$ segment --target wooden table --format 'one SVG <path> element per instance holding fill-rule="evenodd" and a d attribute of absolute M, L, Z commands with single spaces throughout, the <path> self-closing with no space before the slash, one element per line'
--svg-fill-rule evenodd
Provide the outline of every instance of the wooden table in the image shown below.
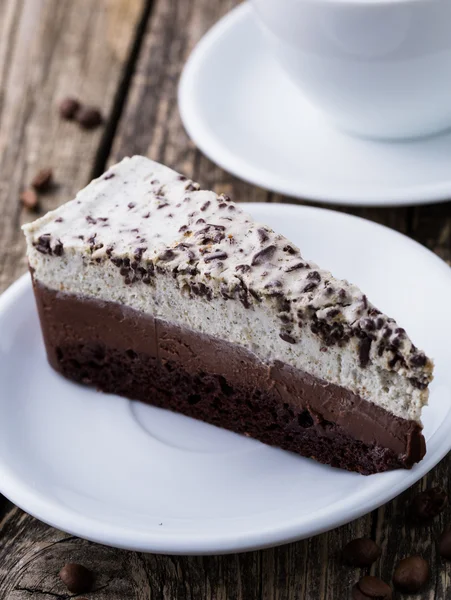
<path fill-rule="evenodd" d="M 274 202 L 293 201 L 244 183 L 217 168 L 194 147 L 183 130 L 177 108 L 176 91 L 179 74 L 193 45 L 212 24 L 236 4 L 235 0 L 0 0 L 0 292 L 26 270 L 23 239 L 19 229 L 21 223 L 32 218 L 17 202 L 21 191 L 40 167 L 53 166 L 58 187 L 42 199 L 42 213 L 71 198 L 91 177 L 99 175 L 109 163 L 137 152 L 172 166 L 217 192 L 226 192 L 238 200 Z M 0 598 L 13 600 L 67 598 L 67 592 L 56 574 L 66 561 L 78 561 L 97 570 L 96 590 L 87 597 L 100 600 L 150 599 L 235 600 L 272 599 L 347 600 L 350 587 L 365 571 L 341 567 L 337 554 L 345 542 L 357 536 L 372 536 L 383 547 L 383 556 L 370 571 L 389 582 L 396 559 L 418 552 L 431 562 L 433 574 L 428 590 L 416 597 L 441 600 L 451 597 L 451 568 L 437 556 L 435 540 L 445 525 L 450 512 L 420 530 L 407 526 L 404 514 L 411 497 L 422 488 L 439 484 L 450 490 L 451 459 L 447 458 L 419 484 L 382 508 L 346 526 L 314 538 L 273 549 L 231 556 L 189 557 L 154 556 L 115 550 L 72 537 L 42 524 L 4 499 L 0 500 Z M 345 210 L 385 224 L 417 239 L 446 260 L 451 260 L 451 234 L 450 203 L 417 208 Z M 60 98 L 71 93 L 101 108 L 106 119 L 103 127 L 89 133 L 59 119 L 55 107 Z"/>

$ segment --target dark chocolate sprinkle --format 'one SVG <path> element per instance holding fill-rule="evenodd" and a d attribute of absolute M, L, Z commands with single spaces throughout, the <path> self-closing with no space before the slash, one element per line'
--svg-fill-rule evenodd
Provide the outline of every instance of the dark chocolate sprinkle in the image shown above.
<path fill-rule="evenodd" d="M 318 271 L 314 270 L 314 271 L 309 272 L 307 276 L 307 279 L 315 281 L 319 283 L 321 281 L 321 277 Z"/>
<path fill-rule="evenodd" d="M 284 271 L 287 272 L 287 273 L 295 271 L 306 267 L 306 264 L 303 262 L 299 262 L 289 267 Z"/>
<path fill-rule="evenodd" d="M 318 287 L 318 283 L 314 281 L 312 281 L 306 285 L 302 291 L 304 293 L 310 292 L 311 291 Z"/>
<path fill-rule="evenodd" d="M 115 175 L 114 173 L 107 173 L 103 178 L 104 180 L 108 180 L 116 176 Z"/>
<path fill-rule="evenodd" d="M 410 364 L 415 367 L 421 367 L 425 366 L 427 361 L 426 356 L 422 353 L 418 353 L 413 355 L 410 359 Z"/>
<path fill-rule="evenodd" d="M 260 265 L 270 260 L 273 256 L 276 250 L 276 245 L 271 245 L 257 252 L 254 256 L 252 260 L 252 265 Z"/>
<path fill-rule="evenodd" d="M 398 335 L 398 337 L 395 337 L 392 341 L 392 346 L 395 348 L 399 348 L 401 344 L 401 339 Z"/>
<path fill-rule="evenodd" d="M 235 270 L 243 273 L 249 272 L 251 269 L 252 268 L 248 265 L 242 264 L 241 265 L 237 265 L 235 268 Z"/>
<path fill-rule="evenodd" d="M 166 207 L 170 205 L 169 204 L 168 202 L 164 202 L 160 204 L 159 204 L 157 208 L 157 209 L 161 209 Z"/>
<path fill-rule="evenodd" d="M 43 254 L 46 254 L 51 255 L 52 253 L 50 242 L 51 237 L 50 234 L 42 234 L 38 239 L 37 243 L 34 244 L 36 248 L 36 250 Z"/>
<path fill-rule="evenodd" d="M 98 221 L 91 216 L 89 215 L 85 217 L 86 221 L 90 224 L 96 224 L 97 222 Z"/>
<path fill-rule="evenodd" d="M 283 332 L 279 334 L 279 337 L 284 341 L 291 344 L 295 344 L 296 342 L 295 338 L 293 337 L 289 334 L 285 332 Z"/>
<path fill-rule="evenodd" d="M 367 331 L 374 331 L 375 329 L 375 325 L 374 321 L 370 318 L 363 318 L 360 323 L 362 328 Z"/>
<path fill-rule="evenodd" d="M 176 253 L 171 249 L 167 249 L 159 256 L 160 260 L 164 261 L 168 261 L 173 259 L 176 255 Z"/>
<path fill-rule="evenodd" d="M 269 237 L 268 233 L 265 229 L 261 228 L 260 227 L 257 231 L 260 242 L 263 243 L 269 239 Z"/>
<path fill-rule="evenodd" d="M 62 256 L 64 252 L 63 243 L 58 239 L 53 249 L 53 253 L 57 256 Z"/>
<path fill-rule="evenodd" d="M 296 254 L 296 250 L 290 245 L 285 245 L 287 246 L 284 246 L 283 250 L 291 255 Z"/>
<path fill-rule="evenodd" d="M 63 218 L 61 217 L 59 217 L 56 219 L 55 220 L 56 223 L 60 223 L 63 222 Z"/>
<path fill-rule="evenodd" d="M 278 288 L 282 287 L 282 282 L 279 280 L 275 280 L 268 282 L 264 287 L 265 289 L 269 289 Z"/>
<path fill-rule="evenodd" d="M 200 207 L 200 211 L 204 212 L 207 209 L 211 202 L 208 200 Z"/>
<path fill-rule="evenodd" d="M 359 354 L 360 366 L 363 368 L 367 366 L 369 362 L 371 344 L 372 342 L 369 337 L 365 337 L 360 341 L 359 350 Z"/>
<path fill-rule="evenodd" d="M 129 205 L 127 205 L 129 209 L 131 209 L 135 207 L 136 205 L 135 203 L 131 202 L 129 203 L 127 204 Z"/>
<path fill-rule="evenodd" d="M 208 263 L 214 260 L 221 259 L 219 260 L 225 259 L 228 257 L 227 253 L 226 253 L 222 251 L 218 251 L 207 255 L 204 258 L 204 262 Z"/>
<path fill-rule="evenodd" d="M 150 217 L 150 213 L 149 212 L 144 215 L 143 216 L 144 219 L 146 219 Z"/>
<path fill-rule="evenodd" d="M 147 247 L 137 247 L 139 248 L 135 249 L 134 254 L 135 257 L 138 261 L 141 260 L 142 256 L 147 249 Z"/>

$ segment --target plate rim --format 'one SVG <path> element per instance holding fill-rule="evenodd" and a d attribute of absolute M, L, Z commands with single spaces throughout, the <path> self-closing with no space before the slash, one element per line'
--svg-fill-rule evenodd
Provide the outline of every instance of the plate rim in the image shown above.
<path fill-rule="evenodd" d="M 447 202 L 451 196 L 451 179 L 426 185 L 406 186 L 391 189 L 388 196 L 382 191 L 376 192 L 369 190 L 363 194 L 360 190 L 331 188 L 320 189 L 316 186 L 290 181 L 274 173 L 269 174 L 263 169 L 253 166 L 236 155 L 223 145 L 202 119 L 192 100 L 193 94 L 191 90 L 195 87 L 197 73 L 201 68 L 205 57 L 221 37 L 225 36 L 241 21 L 250 17 L 253 10 L 249 0 L 247 0 L 226 14 L 210 28 L 196 44 L 184 66 L 178 85 L 177 96 L 179 112 L 184 127 L 189 137 L 206 156 L 221 168 L 250 184 L 294 198 L 325 204 L 348 206 L 378 207 L 411 206 Z M 362 202 L 362 196 L 367 199 Z M 397 142 L 384 142 L 388 144 Z"/>
<path fill-rule="evenodd" d="M 43 522 L 74 535 L 102 544 L 135 551 L 172 554 L 223 554 L 247 551 L 271 547 L 310 537 L 338 527 L 368 513 L 389 501 L 412 485 L 433 468 L 451 450 L 451 438 L 446 434 L 451 421 L 451 410 L 432 436 L 439 436 L 436 449 L 410 471 L 399 470 L 369 477 L 391 476 L 396 482 L 387 482 L 382 500 L 379 493 L 368 502 L 368 491 L 362 504 L 356 501 L 351 509 L 342 510 L 347 498 L 338 502 L 336 506 L 341 512 L 332 519 L 330 507 L 324 508 L 310 516 L 306 527 L 305 519 L 299 523 L 293 522 L 284 522 L 268 527 L 263 531 L 254 531 L 250 534 L 246 531 L 221 533 L 221 537 L 187 532 L 180 538 L 177 531 L 158 531 L 154 529 L 138 532 L 133 528 L 108 524 L 93 517 L 87 517 L 43 494 L 21 480 L 20 475 L 15 475 L 11 468 L 0 459 L 0 491 L 16 505 Z M 327 218 L 364 222 L 366 226 L 373 227 L 411 244 L 418 251 L 425 254 L 429 261 L 433 260 L 448 278 L 451 286 L 451 271 L 448 265 L 435 254 L 414 240 L 397 231 L 358 216 L 322 208 L 282 203 L 242 203 L 243 208 L 250 211 L 254 208 L 268 211 L 281 210 L 292 213 L 317 215 L 327 213 Z M 26 272 L 0 296 L 0 320 L 20 296 L 32 292 L 30 275 Z M 387 494 L 387 484 L 391 484 Z"/>

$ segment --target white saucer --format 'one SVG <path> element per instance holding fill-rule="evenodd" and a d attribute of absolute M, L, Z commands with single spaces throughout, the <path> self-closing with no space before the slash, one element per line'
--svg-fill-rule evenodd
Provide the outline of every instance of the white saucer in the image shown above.
<path fill-rule="evenodd" d="M 289 205 L 257 204 L 246 207 L 257 219 L 266 222 L 301 245 L 306 256 L 361 285 L 379 307 L 400 320 L 418 344 L 436 359 L 436 372 L 429 405 L 423 413 L 428 449 L 425 459 L 410 471 L 396 471 L 367 477 L 334 469 L 182 416 L 75 385 L 53 372 L 46 362 L 29 276 L 22 277 L 0 299 L 0 491 L 22 508 L 42 520 L 68 532 L 100 543 L 137 550 L 164 553 L 224 553 L 274 545 L 317 534 L 360 516 L 394 497 L 429 471 L 451 448 L 451 371 L 449 367 L 449 344 L 451 328 L 451 272 L 448 266 L 429 251 L 400 234 L 368 221 L 327 210 Z"/>
<path fill-rule="evenodd" d="M 270 55 L 248 4 L 243 4 L 232 11 L 213 27 L 195 48 L 184 69 L 179 88 L 179 109 L 187 132 L 200 149 L 217 164 L 246 181 L 291 196 L 323 202 L 357 205 L 398 205 L 421 204 L 445 200 L 451 198 L 451 133 L 420 140 L 401 143 L 375 142 L 351 137 L 332 128 L 306 100 Z"/>

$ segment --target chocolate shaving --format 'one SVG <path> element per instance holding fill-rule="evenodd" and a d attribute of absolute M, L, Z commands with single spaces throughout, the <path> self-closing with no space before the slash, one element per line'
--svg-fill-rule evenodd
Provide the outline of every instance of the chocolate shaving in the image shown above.
<path fill-rule="evenodd" d="M 285 269 L 285 273 L 286 271 L 287 273 L 292 272 L 296 270 L 302 269 L 306 267 L 306 264 L 303 262 L 299 262 Z"/>
<path fill-rule="evenodd" d="M 369 337 L 365 337 L 360 341 L 359 350 L 359 354 L 360 366 L 363 368 L 367 366 L 369 362 L 370 354 L 370 350 L 372 341 Z"/>
<path fill-rule="evenodd" d="M 426 356 L 422 353 L 418 353 L 413 355 L 410 359 L 410 364 L 414 367 L 423 367 L 425 366 L 427 361 Z"/>
<path fill-rule="evenodd" d="M 204 258 L 204 262 L 208 263 L 214 260 L 222 260 L 227 258 L 228 256 L 226 252 L 221 251 L 217 251 L 207 255 Z"/>
<path fill-rule="evenodd" d="M 263 243 L 269 239 L 269 236 L 267 231 L 263 228 L 258 228 L 257 231 L 258 236 L 261 243 Z"/>
<path fill-rule="evenodd" d="M 168 261 L 173 259 L 174 257 L 175 259 L 176 253 L 171 249 L 166 249 L 159 257 L 160 260 L 164 261 Z"/>
<path fill-rule="evenodd" d="M 268 261 L 272 258 L 276 250 L 276 245 L 271 245 L 257 252 L 254 256 L 251 263 L 254 266 L 263 264 Z"/>
<path fill-rule="evenodd" d="M 314 271 L 309 272 L 307 276 L 307 279 L 315 281 L 318 283 L 321 281 L 321 277 L 318 271 L 314 270 Z"/>
<path fill-rule="evenodd" d="M 58 239 L 53 249 L 53 251 L 54 255 L 58 256 L 62 256 L 64 252 L 64 250 L 63 243 Z"/>
<path fill-rule="evenodd" d="M 314 281 L 312 281 L 306 285 L 302 291 L 304 293 L 310 292 L 311 291 L 318 287 L 318 283 Z"/>
<path fill-rule="evenodd" d="M 239 272 L 244 273 L 251 271 L 251 267 L 249 265 L 241 264 L 242 265 L 237 265 L 235 268 L 235 270 Z"/>
<path fill-rule="evenodd" d="M 141 260 L 142 256 L 147 249 L 147 247 L 137 247 L 139 248 L 135 249 L 134 254 L 135 257 L 138 261 Z"/>
<path fill-rule="evenodd" d="M 293 337 L 289 334 L 285 332 L 283 332 L 279 334 L 279 337 L 284 341 L 291 344 L 295 344 L 296 342 L 295 338 Z"/>

